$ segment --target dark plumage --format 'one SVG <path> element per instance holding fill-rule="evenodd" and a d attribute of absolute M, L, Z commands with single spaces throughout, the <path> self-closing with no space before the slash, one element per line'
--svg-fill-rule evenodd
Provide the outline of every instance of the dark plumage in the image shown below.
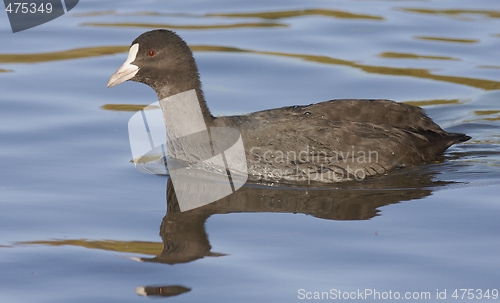
<path fill-rule="evenodd" d="M 155 90 L 160 100 L 195 88 L 205 122 L 210 127 L 231 127 L 239 130 L 243 138 L 250 177 L 257 180 L 268 179 L 278 179 L 291 181 L 309 179 L 324 182 L 334 182 L 385 173 L 393 168 L 417 165 L 434 160 L 453 144 L 470 140 L 469 136 L 459 133 L 449 133 L 443 130 L 428 117 L 421 108 L 386 100 L 333 100 L 305 106 L 293 106 L 267 110 L 243 115 L 215 117 L 211 115 L 203 95 L 197 67 L 191 51 L 185 42 L 176 34 L 167 30 L 154 30 L 143 34 L 133 41 L 127 62 L 110 78 L 108 86 L 113 86 L 128 80 L 145 83 Z M 176 121 L 168 121 L 174 125 Z"/>

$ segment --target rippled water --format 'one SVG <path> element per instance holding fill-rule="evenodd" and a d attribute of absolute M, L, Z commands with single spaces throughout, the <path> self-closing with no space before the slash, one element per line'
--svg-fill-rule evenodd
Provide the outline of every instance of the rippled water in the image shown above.
<path fill-rule="evenodd" d="M 0 122 L 0 162 L 0 298 L 2 302 L 127 302 L 148 300 L 140 295 L 190 302 L 290 302 L 318 292 L 373 290 L 425 297 L 427 291 L 433 300 L 444 291 L 450 301 L 455 289 L 473 289 L 475 295 L 500 288 L 499 237 L 500 192 L 500 11 L 496 1 L 256 1 L 235 3 L 227 1 L 88 1 L 82 1 L 69 14 L 34 29 L 12 34 L 6 16 L 0 23 Z M 138 173 L 131 164 L 126 122 L 140 108 L 156 101 L 156 94 L 146 86 L 130 82 L 109 90 L 105 87 L 109 77 L 124 60 L 131 40 L 150 28 L 174 28 L 192 47 L 201 73 L 205 94 L 214 115 L 237 114 L 293 104 L 305 104 L 337 98 L 383 98 L 423 106 L 429 115 L 448 131 L 468 133 L 474 139 L 448 149 L 442 161 L 353 184 L 345 184 L 326 190 L 246 186 L 233 195 L 192 212 L 180 213 L 166 178 Z"/>

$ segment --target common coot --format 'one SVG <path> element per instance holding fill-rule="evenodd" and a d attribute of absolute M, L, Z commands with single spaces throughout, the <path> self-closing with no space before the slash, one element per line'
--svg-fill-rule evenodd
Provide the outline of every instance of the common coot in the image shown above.
<path fill-rule="evenodd" d="M 249 177 L 254 180 L 290 181 L 311 180 L 322 182 L 336 182 L 388 173 L 392 169 L 417 165 L 435 160 L 451 145 L 469 140 L 469 136 L 459 133 L 448 133 L 430 119 L 421 108 L 388 100 L 333 100 L 305 106 L 290 106 L 234 116 L 213 116 L 205 102 L 197 66 L 189 46 L 174 32 L 161 29 L 143 33 L 132 42 L 126 62 L 110 77 L 108 88 L 129 80 L 145 83 L 156 91 L 159 100 L 192 90 L 196 92 L 203 119 L 207 127 L 229 127 L 239 131 L 244 145 Z M 166 115 L 166 127 L 186 122 L 173 115 Z"/>

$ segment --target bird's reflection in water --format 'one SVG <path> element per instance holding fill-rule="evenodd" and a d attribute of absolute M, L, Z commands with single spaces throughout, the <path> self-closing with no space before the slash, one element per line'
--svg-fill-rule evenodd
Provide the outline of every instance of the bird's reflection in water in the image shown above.
<path fill-rule="evenodd" d="M 205 228 L 205 223 L 210 216 L 218 214 L 243 213 L 247 212 L 256 213 L 264 212 L 306 214 L 322 219 L 333 220 L 366 220 L 377 216 L 380 207 L 405 201 L 419 199 L 430 195 L 436 188 L 451 183 L 443 181 L 435 181 L 435 174 L 442 165 L 429 165 L 410 170 L 396 171 L 389 175 L 383 176 L 362 181 L 344 182 L 328 188 L 275 187 L 252 185 L 246 185 L 231 195 L 210 204 L 184 212 L 180 211 L 179 205 L 172 182 L 168 179 L 166 192 L 167 206 L 167 212 L 160 225 L 160 233 L 164 246 L 163 251 L 154 258 L 140 258 L 144 262 L 154 262 L 170 264 L 186 263 L 206 257 L 215 256 L 224 256 L 224 254 L 213 252 Z M 158 295 L 155 291 L 160 287 L 142 287 L 143 295 Z M 188 287 L 183 289 L 181 293 L 189 291 Z M 152 293 L 146 293 L 149 288 Z"/>

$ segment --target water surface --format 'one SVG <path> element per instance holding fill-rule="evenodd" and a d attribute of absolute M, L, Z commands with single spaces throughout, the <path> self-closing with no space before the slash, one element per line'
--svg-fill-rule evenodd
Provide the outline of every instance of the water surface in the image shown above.
<path fill-rule="evenodd" d="M 148 300 L 144 295 L 182 302 L 299 302 L 301 293 L 374 289 L 380 292 L 430 293 L 435 301 L 437 292 L 447 291 L 448 300 L 455 289 L 466 288 L 485 291 L 500 288 L 499 237 L 500 146 L 500 11 L 495 1 L 257 1 L 236 3 L 218 0 L 208 2 L 198 1 L 81 1 L 69 14 L 34 29 L 12 34 L 5 17 L 0 24 L 0 79 L 1 83 L 0 112 L 0 162 L 0 299 L 5 302 L 132 302 Z M 288 105 L 298 105 L 340 98 L 385 98 L 420 106 L 446 130 L 467 133 L 473 140 L 450 148 L 441 161 L 370 180 L 323 190 L 256 186 L 247 186 L 231 196 L 190 213 L 180 213 L 165 177 L 141 174 L 132 166 L 127 130 L 128 119 L 139 109 L 156 101 L 156 94 L 146 85 L 131 82 L 106 90 L 107 79 L 125 59 L 130 42 L 141 33 L 151 28 L 173 28 L 192 48 L 200 70 L 205 94 L 214 115 L 238 114 Z"/>

